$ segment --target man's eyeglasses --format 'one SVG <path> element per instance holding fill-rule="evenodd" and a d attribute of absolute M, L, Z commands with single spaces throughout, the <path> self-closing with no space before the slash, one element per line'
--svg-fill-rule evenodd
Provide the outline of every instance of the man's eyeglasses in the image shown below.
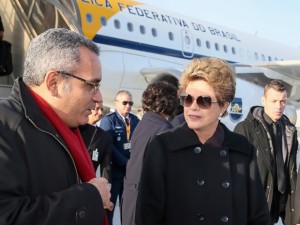
<path fill-rule="evenodd" d="M 190 107 L 194 101 L 195 99 L 199 108 L 205 109 L 209 109 L 210 108 L 212 103 L 218 103 L 218 101 L 212 101 L 211 97 L 209 96 L 199 96 L 196 98 L 186 93 L 184 94 L 183 94 L 179 97 L 180 99 L 180 104 L 185 107 Z"/>
<path fill-rule="evenodd" d="M 96 82 L 96 83 L 88 81 L 82 78 L 77 76 L 70 73 L 60 71 L 56 71 L 56 72 L 61 74 L 64 75 L 69 76 L 76 79 L 81 81 L 88 85 L 91 88 L 89 89 L 94 91 L 94 94 L 98 89 L 99 91 L 100 83 L 101 82 Z"/>
<path fill-rule="evenodd" d="M 125 106 L 125 105 L 129 104 L 130 107 L 131 105 L 132 107 L 133 103 L 132 101 L 124 101 L 120 103 L 123 103 L 121 104 Z M 120 101 L 116 100 L 114 100 L 118 102 Z"/>

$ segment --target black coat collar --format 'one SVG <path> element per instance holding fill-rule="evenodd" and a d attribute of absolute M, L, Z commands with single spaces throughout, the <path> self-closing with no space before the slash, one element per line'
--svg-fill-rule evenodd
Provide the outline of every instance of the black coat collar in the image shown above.
<path fill-rule="evenodd" d="M 198 138 L 198 137 L 194 131 L 188 127 L 186 122 L 176 128 L 174 128 L 164 134 L 162 134 L 166 140 L 167 143 L 170 148 L 171 151 L 176 151 L 187 148 L 191 148 L 202 145 Z M 251 146 L 249 143 L 246 138 L 241 135 L 231 132 L 225 125 L 220 122 L 220 123 L 224 130 L 225 134 L 225 138 L 222 147 L 233 151 L 236 151 L 249 155 L 253 152 L 251 150 Z"/>

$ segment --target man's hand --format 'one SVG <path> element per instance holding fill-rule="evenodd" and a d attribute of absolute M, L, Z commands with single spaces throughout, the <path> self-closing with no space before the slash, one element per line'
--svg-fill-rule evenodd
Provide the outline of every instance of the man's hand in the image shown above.
<path fill-rule="evenodd" d="M 110 185 L 107 180 L 108 179 L 102 178 L 94 178 L 87 182 L 95 186 L 98 190 L 101 196 L 104 207 L 104 209 L 112 210 L 114 206 L 112 202 L 110 200 L 111 195 L 110 190 Z"/>

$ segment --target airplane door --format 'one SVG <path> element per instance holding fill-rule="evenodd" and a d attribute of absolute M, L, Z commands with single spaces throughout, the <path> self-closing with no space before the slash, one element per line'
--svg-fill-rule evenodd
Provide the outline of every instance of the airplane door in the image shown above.
<path fill-rule="evenodd" d="M 181 30 L 182 40 L 182 55 L 187 58 L 192 58 L 194 54 L 194 44 L 192 35 L 190 31 L 186 30 Z"/>

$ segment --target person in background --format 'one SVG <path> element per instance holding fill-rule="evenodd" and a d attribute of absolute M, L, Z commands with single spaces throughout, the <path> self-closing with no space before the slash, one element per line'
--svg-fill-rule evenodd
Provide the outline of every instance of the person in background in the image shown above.
<path fill-rule="evenodd" d="M 131 93 L 125 90 L 121 90 L 116 94 L 115 99 L 115 103 L 116 111 L 103 117 L 101 121 L 100 127 L 108 133 L 111 137 L 113 141 L 112 149 L 111 172 L 111 200 L 114 205 L 116 205 L 117 198 L 121 204 L 121 199 L 123 191 L 125 172 L 126 174 L 126 164 L 130 157 L 131 144 L 131 140 L 132 134 L 137 125 L 139 121 L 138 117 L 130 113 L 131 109 L 133 105 L 132 97 Z M 114 209 L 108 213 L 109 224 L 112 225 L 113 223 L 113 219 Z"/>
<path fill-rule="evenodd" d="M 89 117 L 89 119 L 88 123 L 92 125 L 98 125 L 98 123 L 103 117 L 103 109 L 104 111 L 103 104 L 103 100 L 101 100 L 101 101 L 97 103 L 95 109 L 93 109 L 92 113 Z"/>
<path fill-rule="evenodd" d="M 295 212 L 293 224 L 295 224 L 300 225 L 300 164 L 299 166 L 297 176 L 296 188 L 295 191 L 294 206 Z"/>
<path fill-rule="evenodd" d="M 171 121 L 172 126 L 175 127 L 179 126 L 183 123 L 185 122 L 184 115 L 183 113 L 176 115 Z"/>
<path fill-rule="evenodd" d="M 4 28 L 1 17 L 0 15 L 0 40 L 2 40 L 4 35 Z"/>
<path fill-rule="evenodd" d="M 97 102 L 94 109 L 92 109 L 92 113 L 89 117 L 88 123 L 79 127 L 83 140 L 87 148 L 93 164 L 93 165 L 96 172 L 100 164 L 100 177 L 105 177 L 110 183 L 111 181 L 111 152 L 112 140 L 109 134 L 108 134 L 102 129 L 95 124 L 102 118 L 103 102 L 101 94 L 101 101 Z"/>
<path fill-rule="evenodd" d="M 256 150 L 258 165 L 262 182 L 264 187 L 273 224 L 277 223 L 280 216 L 284 224 L 292 225 L 294 213 L 294 195 L 296 180 L 296 154 L 298 146 L 297 137 L 297 131 L 295 127 L 283 113 L 287 102 L 287 90 L 282 80 L 272 80 L 265 85 L 262 101 L 263 106 L 253 106 L 250 110 L 246 119 L 236 125 L 234 131 L 245 136 L 254 146 Z"/>
<path fill-rule="evenodd" d="M 142 98 L 142 108 L 145 113 L 133 133 L 131 141 L 132 144 L 131 149 L 131 155 L 126 167 L 126 176 L 124 180 L 124 190 L 122 198 L 121 211 L 122 225 L 135 225 L 135 219 L 134 221 L 136 203 L 139 187 L 140 176 L 142 168 L 145 151 L 150 139 L 157 134 L 173 127 L 168 120 L 174 112 L 179 104 L 177 94 L 177 90 L 175 86 L 165 81 L 159 81 L 149 85 L 143 93 Z"/>
<path fill-rule="evenodd" d="M 3 40 L 4 34 L 4 28 L 2 22 L 1 15 L 0 18 L 0 76 L 4 76 L 9 75 L 11 74 L 13 70 L 12 57 L 12 52 L 11 54 L 12 47 L 11 43 L 5 40 Z"/>
<path fill-rule="evenodd" d="M 109 187 L 105 178 L 96 178 L 93 166 L 77 126 L 87 123 L 88 117 L 95 105 L 100 99 L 99 85 L 102 78 L 101 64 L 99 58 L 99 49 L 95 43 L 81 35 L 66 29 L 59 28 L 48 30 L 34 38 L 30 43 L 25 60 L 23 77 L 19 77 L 15 82 L 9 98 L 0 101 L 1 112 L 0 117 L 0 173 L 0 224 L 21 224 L 25 225 L 40 224 L 87 224 L 91 225 L 106 224 L 104 209 L 111 207 Z"/>
<path fill-rule="evenodd" d="M 255 152 L 251 144 L 241 135 L 232 132 L 218 119 L 227 115 L 227 108 L 234 97 L 236 87 L 235 74 L 227 63 L 219 58 L 207 58 L 193 59 L 180 78 L 180 85 L 179 90 L 181 103 L 184 108 L 184 115 L 186 122 L 180 126 L 157 135 L 151 140 L 147 147 L 140 181 L 135 218 L 137 225 L 181 225 L 186 224 L 190 225 L 207 224 L 269 225 L 270 221 L 267 204 L 257 166 Z"/>

